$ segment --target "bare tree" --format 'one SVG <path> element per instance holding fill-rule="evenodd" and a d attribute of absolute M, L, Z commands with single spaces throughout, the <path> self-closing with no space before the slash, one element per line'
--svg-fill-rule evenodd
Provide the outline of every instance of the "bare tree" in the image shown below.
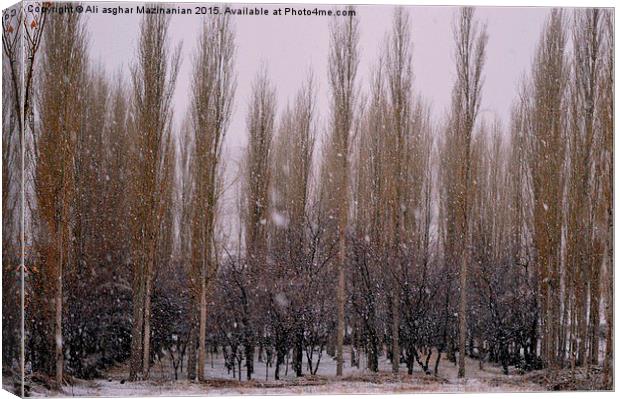
<path fill-rule="evenodd" d="M 602 20 L 600 9 L 576 11 L 573 29 L 573 69 L 574 77 L 571 81 L 571 108 L 570 133 L 568 139 L 569 150 L 567 155 L 570 167 L 566 181 L 569 198 L 568 204 L 567 243 L 568 260 L 573 286 L 571 291 L 576 299 L 575 309 L 576 333 L 573 337 L 572 347 L 576 348 L 576 364 L 585 364 L 589 360 L 598 363 L 598 341 L 600 294 L 600 272 L 603 244 L 594 233 L 595 213 L 600 202 L 598 194 L 598 179 L 592 179 L 598 160 L 595 153 L 600 132 L 595 126 L 599 108 L 599 83 L 602 64 L 600 58 Z M 586 297 L 590 298 L 589 310 L 587 305 Z M 590 353 L 586 352 L 590 346 Z"/>
<path fill-rule="evenodd" d="M 10 10 L 3 13 L 2 24 L 3 32 L 2 36 L 3 54 L 7 59 L 12 90 L 14 97 L 12 105 L 16 114 L 15 122 L 17 123 L 18 132 L 23 132 L 25 127 L 32 129 L 33 90 L 33 84 L 38 51 L 42 41 L 46 23 L 49 13 L 27 11 L 23 7 Z"/>
<path fill-rule="evenodd" d="M 30 193 L 33 153 L 32 145 L 34 96 L 33 83 L 35 73 L 35 67 L 39 62 L 40 47 L 48 14 L 27 11 L 25 7 L 17 5 L 3 10 L 2 23 L 3 116 L 2 155 L 2 188 L 3 238 L 2 242 L 3 254 L 2 268 L 3 272 L 3 325 L 3 362 L 8 365 L 19 358 L 19 367 L 23 368 L 24 354 L 17 341 L 20 335 L 18 308 L 26 306 L 23 300 L 23 288 L 19 282 L 24 274 L 23 264 L 18 258 L 23 234 L 28 234 L 25 230 L 25 220 L 21 211 L 26 207 L 24 192 L 26 179 Z M 19 384 L 21 395 L 24 395 L 23 384 Z"/>
<path fill-rule="evenodd" d="M 601 81 L 601 126 L 603 130 L 601 158 L 602 156 L 602 171 L 605 177 L 602 186 L 604 198 L 606 217 L 606 225 L 604 229 L 606 240 L 606 268 L 607 274 L 606 279 L 607 283 L 605 287 L 606 292 L 605 303 L 606 339 L 605 345 L 604 372 L 603 385 L 608 389 L 613 388 L 614 376 L 614 355 L 613 351 L 614 345 L 614 282 L 613 239 L 614 235 L 613 226 L 613 152 L 614 100 L 614 25 L 612 13 L 606 10 L 603 15 L 603 36 L 604 40 L 603 67 L 603 75 Z"/>
<path fill-rule="evenodd" d="M 315 303 L 320 303 L 322 295 L 310 299 L 306 295 L 316 282 L 318 269 L 317 263 L 318 253 L 312 227 L 312 199 L 311 201 L 313 155 L 316 135 L 315 128 L 315 89 L 311 72 L 296 95 L 293 105 L 286 108 L 279 123 L 271 159 L 272 179 L 271 189 L 270 234 L 270 256 L 274 262 L 271 276 L 277 276 L 276 281 L 267 281 L 266 286 L 270 287 L 273 297 L 287 295 L 289 306 L 279 306 L 277 298 L 270 300 L 271 308 L 278 314 L 269 324 L 285 325 L 291 331 L 290 344 L 293 349 L 293 369 L 298 377 L 303 374 L 303 354 L 307 347 L 309 362 L 314 358 L 314 346 L 316 342 L 312 342 L 312 321 L 320 322 L 312 310 Z M 282 331 L 274 331 L 276 338 L 276 370 L 284 358 L 284 345 L 281 339 Z"/>
<path fill-rule="evenodd" d="M 163 14 L 149 14 L 142 18 L 137 58 L 132 68 L 132 110 L 133 116 L 131 129 L 133 150 L 132 161 L 136 166 L 131 182 L 133 235 L 132 242 L 132 261 L 134 268 L 133 319 L 130 374 L 130 379 L 148 378 L 150 363 L 150 328 L 152 281 L 160 223 L 163 216 L 165 200 L 162 193 L 165 186 L 168 149 L 171 144 L 170 134 L 172 114 L 172 100 L 178 69 L 180 46 L 172 53 L 169 45 L 168 32 L 170 17 Z"/>
<path fill-rule="evenodd" d="M 455 213 L 456 242 L 453 253 L 460 257 L 459 332 L 459 378 L 465 377 L 465 355 L 467 332 L 467 275 L 469 259 L 468 222 L 469 204 L 468 200 L 471 180 L 471 162 L 470 145 L 477 115 L 480 107 L 483 78 L 482 73 L 486 56 L 486 44 L 488 39 L 485 26 L 480 27 L 478 22 L 474 20 L 474 8 L 462 8 L 457 18 L 453 29 L 455 44 L 455 57 L 457 77 L 452 96 L 453 101 L 450 127 L 453 131 L 453 145 L 459 148 L 458 159 L 455 172 L 456 176 Z"/>
<path fill-rule="evenodd" d="M 529 139 L 529 133 L 532 129 L 530 88 L 525 81 L 517 100 L 513 106 L 511 117 L 511 147 L 509 165 L 509 180 L 513 186 L 511 203 L 513 213 L 511 217 L 513 254 L 515 263 L 525 269 L 527 276 L 526 291 L 531 294 L 528 299 L 531 313 L 529 326 L 525 326 L 523 333 L 529 344 L 524 350 L 525 361 L 528 368 L 532 368 L 537 364 L 539 335 L 538 333 L 539 305 L 537 275 L 536 267 L 531 267 L 535 258 L 533 239 L 533 206 L 532 179 L 529 162 L 531 151 Z"/>
<path fill-rule="evenodd" d="M 400 302 L 401 298 L 399 286 L 401 277 L 403 257 L 401 241 L 405 239 L 405 207 L 403 201 L 405 197 L 404 186 L 406 176 L 405 169 L 407 160 L 405 158 L 407 137 L 409 133 L 411 113 L 412 67 L 411 52 L 412 48 L 408 14 L 401 7 L 394 12 L 392 35 L 387 39 L 386 64 L 386 83 L 388 94 L 388 109 L 391 115 L 387 138 L 388 142 L 384 161 L 388 164 L 388 171 L 387 175 L 388 195 L 385 199 L 389 207 L 388 215 L 390 226 L 388 230 L 388 248 L 397 257 L 390 262 L 393 268 L 392 272 L 394 280 L 392 290 L 392 371 L 398 374 L 400 359 L 399 334 L 400 328 Z"/>
<path fill-rule="evenodd" d="M 553 10 L 548 20 L 540 41 L 532 73 L 531 125 L 528 140 L 531 155 L 528 162 L 532 179 L 534 198 L 533 210 L 534 214 L 534 243 L 536 247 L 541 318 L 542 349 L 543 359 L 548 367 L 554 367 L 557 363 L 558 342 L 560 318 L 560 272 L 559 267 L 562 218 L 561 206 L 562 202 L 563 168 L 565 149 L 563 138 L 565 123 L 562 117 L 565 108 L 565 92 L 568 71 L 564 54 L 566 37 L 565 20 L 561 10 Z"/>
<path fill-rule="evenodd" d="M 50 19 L 45 31 L 45 44 L 41 69 L 40 127 L 34 137 L 36 160 L 35 182 L 36 204 L 36 213 L 39 219 L 37 242 L 46 280 L 50 282 L 49 293 L 53 299 L 54 330 L 53 339 L 55 350 L 55 367 L 56 383 L 60 386 L 63 382 L 63 282 L 63 271 L 69 262 L 71 254 L 71 209 L 73 205 L 76 191 L 76 172 L 74 168 L 77 138 L 80 133 L 81 95 L 87 67 L 85 34 L 80 14 L 59 14 Z M 57 75 L 62 74 L 66 77 L 59 81 Z"/>
<path fill-rule="evenodd" d="M 199 312 L 198 379 L 204 379 L 204 367 L 206 360 L 206 345 L 207 289 L 216 272 L 212 255 L 216 214 L 219 190 L 217 184 L 222 142 L 229 124 L 235 88 L 234 55 L 235 47 L 231 21 L 227 15 L 205 19 L 202 34 L 198 44 L 198 51 L 194 62 L 193 99 L 191 113 L 191 121 L 194 137 L 193 169 L 195 176 L 193 180 L 195 185 L 193 226 L 193 258 L 194 280 L 198 285 L 198 299 L 197 308 Z"/>
<path fill-rule="evenodd" d="M 372 72 L 372 82 L 368 102 L 362 114 L 360 133 L 356 144 L 357 148 L 354 171 L 355 175 L 355 187 L 353 201 L 356 205 L 354 213 L 355 225 L 355 243 L 352 248 L 351 271 L 350 279 L 356 281 L 356 290 L 352 291 L 352 307 L 362 322 L 361 330 L 365 338 L 364 346 L 367 352 L 367 367 L 373 372 L 377 372 L 380 352 L 380 330 L 379 317 L 381 294 L 379 290 L 382 272 L 381 261 L 384 250 L 387 223 L 384 180 L 386 164 L 384 161 L 386 134 L 388 123 L 387 100 L 382 58 Z"/>
<path fill-rule="evenodd" d="M 179 200 L 179 209 L 177 214 L 178 222 L 178 231 L 177 250 L 179 254 L 179 260 L 185 265 L 184 274 L 188 276 L 188 283 L 187 287 L 190 307 L 188 317 L 189 329 L 187 338 L 187 378 L 191 381 L 195 381 L 197 372 L 196 361 L 196 341 L 197 337 L 196 324 L 198 314 L 196 306 L 200 286 L 191 276 L 197 275 L 192 261 L 193 247 L 193 232 L 194 198 L 195 194 L 194 183 L 195 173 L 194 133 L 188 116 L 180 130 L 178 138 L 179 143 L 177 159 L 177 178 L 179 182 L 177 186 Z"/>
<path fill-rule="evenodd" d="M 270 165 L 276 108 L 276 97 L 275 90 L 269 80 L 266 67 L 257 74 L 253 84 L 252 97 L 247 117 L 248 141 L 245 163 L 245 196 L 246 204 L 245 227 L 246 275 L 246 281 L 254 281 L 258 273 L 267 265 L 267 229 L 269 205 L 270 172 Z M 255 340 L 250 314 L 249 303 L 241 303 L 244 308 L 242 323 L 244 327 L 243 338 L 248 380 L 252 377 Z"/>
<path fill-rule="evenodd" d="M 334 211 L 338 225 L 338 236 L 339 248 L 337 266 L 339 271 L 337 296 L 338 310 L 337 341 L 336 347 L 337 355 L 337 375 L 341 377 L 343 370 L 343 346 L 345 331 L 345 290 L 346 232 L 348 223 L 349 203 L 349 148 L 351 139 L 355 105 L 357 93 L 355 83 L 359 61 L 358 48 L 359 38 L 358 21 L 352 13 L 348 18 L 334 19 L 330 23 L 329 79 L 331 90 L 331 115 L 329 136 L 328 141 L 332 147 L 329 156 L 333 157 L 331 164 L 334 168 L 335 179 L 329 191 L 332 198 L 330 203 L 336 207 Z"/>

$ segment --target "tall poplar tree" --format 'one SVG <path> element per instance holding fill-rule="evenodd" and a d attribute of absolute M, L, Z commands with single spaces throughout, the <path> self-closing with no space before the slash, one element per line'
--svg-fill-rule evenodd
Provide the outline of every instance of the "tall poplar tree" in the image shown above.
<path fill-rule="evenodd" d="M 130 380 L 148 378 L 150 364 L 150 330 L 152 283 L 160 224 L 164 210 L 165 200 L 163 195 L 166 185 L 168 158 L 170 152 L 168 148 L 171 144 L 172 98 L 175 86 L 179 62 L 180 46 L 173 51 L 169 43 L 169 30 L 170 16 L 163 14 L 147 14 L 141 19 L 140 36 L 135 63 L 131 67 L 132 97 L 131 104 L 133 117 L 131 122 L 132 148 L 132 161 L 135 166 L 132 176 L 130 194 L 132 198 L 131 220 L 133 233 L 132 242 L 132 261 L 134 270 L 133 285 L 133 316 L 130 373 Z"/>
<path fill-rule="evenodd" d="M 338 268 L 337 305 L 337 341 L 336 345 L 337 365 L 336 375 L 341 376 L 343 371 L 343 347 L 345 331 L 345 312 L 346 290 L 345 283 L 346 239 L 349 211 L 349 171 L 350 165 L 349 154 L 357 92 L 355 82 L 359 60 L 358 46 L 359 42 L 358 20 L 352 13 L 348 18 L 331 19 L 330 30 L 329 81 L 331 92 L 331 109 L 329 143 L 332 148 L 327 155 L 334 159 L 326 161 L 333 167 L 333 179 L 330 191 L 330 204 L 335 207 L 332 211 L 337 221 L 339 249 L 336 263 Z"/>

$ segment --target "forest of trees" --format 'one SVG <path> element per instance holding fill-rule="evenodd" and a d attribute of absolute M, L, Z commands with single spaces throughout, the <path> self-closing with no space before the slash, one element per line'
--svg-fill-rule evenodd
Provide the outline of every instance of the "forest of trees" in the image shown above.
<path fill-rule="evenodd" d="M 454 74 L 451 102 L 444 117 L 435 121 L 428 100 L 415 88 L 413 47 L 412 18 L 416 9 L 395 8 L 380 55 L 366 82 L 359 74 L 361 22 L 357 16 L 330 18 L 326 77 L 311 70 L 300 74 L 297 95 L 288 103 L 279 97 L 267 64 L 257 66 L 249 99 L 236 97 L 237 71 L 234 21 L 227 14 L 205 18 L 193 50 L 189 109 L 176 109 L 174 99 L 182 47 L 171 39 L 169 15 L 143 15 L 128 74 L 109 74 L 88 55 L 88 26 L 82 13 L 31 13 L 24 11 L 3 19 L 3 243 L 3 375 L 18 378 L 23 359 L 27 378 L 46 376 L 57 387 L 71 377 L 98 378 L 113 364 L 129 363 L 128 380 L 149 379 L 149 370 L 163 357 L 170 359 L 176 379 L 184 369 L 189 380 L 205 380 L 209 354 L 222 353 L 236 378 L 255 379 L 255 362 L 266 362 L 280 379 L 290 358 L 293 375 L 316 374 L 322 358 L 335 358 L 338 376 L 343 375 L 346 349 L 352 366 L 378 372 L 380 358 L 388 359 L 394 372 L 441 374 L 441 360 L 457 363 L 459 377 L 467 377 L 466 357 L 499 364 L 503 370 L 584 370 L 601 374 L 600 389 L 613 387 L 613 171 L 614 29 L 611 9 L 550 10 L 529 69 L 518 84 L 509 121 L 480 116 L 485 72 L 489 34 L 473 8 L 456 10 L 452 29 Z M 221 156 L 234 105 L 245 108 L 247 144 L 239 166 Z M 329 85 L 329 112 L 319 124 L 317 78 Z M 24 306 L 24 354 L 20 349 L 21 302 Z M 224 199 L 232 198 L 234 214 L 223 214 Z M 184 112 L 182 125 L 176 126 L 174 114 Z M 22 269 L 22 231 L 25 249 Z"/>

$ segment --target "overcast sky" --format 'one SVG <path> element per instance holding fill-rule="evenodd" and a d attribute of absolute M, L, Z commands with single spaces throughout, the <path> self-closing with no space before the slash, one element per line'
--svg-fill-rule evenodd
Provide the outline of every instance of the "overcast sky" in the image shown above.
<path fill-rule="evenodd" d="M 263 61 L 267 63 L 270 75 L 277 89 L 279 111 L 293 98 L 307 71 L 311 67 L 319 85 L 318 96 L 321 127 L 328 112 L 327 60 L 329 40 L 328 31 L 328 17 L 233 16 L 236 35 L 236 63 L 238 82 L 234 110 L 226 144 L 229 148 L 245 145 L 245 117 L 252 79 Z M 488 25 L 489 37 L 482 107 L 482 113 L 491 117 L 496 114 L 506 121 L 521 76 L 528 70 L 548 8 L 485 7 L 477 9 L 477 17 Z M 451 89 L 455 76 L 454 69 L 451 26 L 457 7 L 437 7 L 409 6 L 413 43 L 414 88 L 432 103 L 433 114 L 439 119 L 449 106 Z M 93 59 L 102 62 L 110 73 L 122 68 L 126 75 L 136 47 L 140 16 L 108 16 L 101 14 L 90 14 L 88 26 Z M 357 6 L 360 25 L 360 52 L 361 58 L 358 82 L 365 91 L 368 86 L 367 77 L 381 50 L 386 32 L 390 29 L 393 6 Z M 193 15 L 172 17 L 170 29 L 172 43 L 183 42 L 181 67 L 175 97 L 174 106 L 177 123 L 188 107 L 191 61 L 203 16 Z M 271 10 L 281 5 L 262 5 Z M 135 3 L 119 2 L 126 7 Z M 328 5 L 318 5 L 322 8 L 329 9 Z"/>

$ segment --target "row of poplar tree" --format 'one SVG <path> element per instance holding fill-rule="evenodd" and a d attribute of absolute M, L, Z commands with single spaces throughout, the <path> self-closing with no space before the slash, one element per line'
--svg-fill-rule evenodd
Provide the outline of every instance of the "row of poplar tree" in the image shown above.
<path fill-rule="evenodd" d="M 609 10 L 550 10 L 528 73 L 520 85 L 509 122 L 480 118 L 486 57 L 487 32 L 469 7 L 456 12 L 453 23 L 455 75 L 451 106 L 443 119 L 433 121 L 429 105 L 413 86 L 413 59 L 410 15 L 406 9 L 396 8 L 381 54 L 367 81 L 357 77 L 360 54 L 358 18 L 330 18 L 328 63 L 329 109 L 325 127 L 319 126 L 314 75 L 301 78 L 298 95 L 278 112 L 278 97 L 266 67 L 257 72 L 247 110 L 247 146 L 235 173 L 226 173 L 223 144 L 236 98 L 235 31 L 229 16 L 212 16 L 204 20 L 193 57 L 189 109 L 178 130 L 173 123 L 174 95 L 181 50 L 170 41 L 170 17 L 160 14 L 143 16 L 129 77 L 119 73 L 111 77 L 90 60 L 86 20 L 79 14 L 22 13 L 3 19 L 3 334 L 3 372 L 19 370 L 22 355 L 29 375 L 50 375 L 58 385 L 68 374 L 92 379 L 115 362 L 129 361 L 129 379 L 146 379 L 154 362 L 169 358 L 176 378 L 184 366 L 189 379 L 205 379 L 208 355 L 221 350 L 230 368 L 253 378 L 255 357 L 275 367 L 275 377 L 291 355 L 294 374 L 316 373 L 322 356 L 333 356 L 342 376 L 347 345 L 352 365 L 377 372 L 381 355 L 388 357 L 396 373 L 403 363 L 410 374 L 417 367 L 438 374 L 441 353 L 459 365 L 459 376 L 466 376 L 465 356 L 521 369 L 584 367 L 591 371 L 603 363 L 603 386 L 612 386 L 613 364 L 613 183 L 613 18 Z M 20 352 L 20 297 L 25 302 L 25 353 Z M 22 227 L 25 240 L 24 269 L 20 265 Z"/>

